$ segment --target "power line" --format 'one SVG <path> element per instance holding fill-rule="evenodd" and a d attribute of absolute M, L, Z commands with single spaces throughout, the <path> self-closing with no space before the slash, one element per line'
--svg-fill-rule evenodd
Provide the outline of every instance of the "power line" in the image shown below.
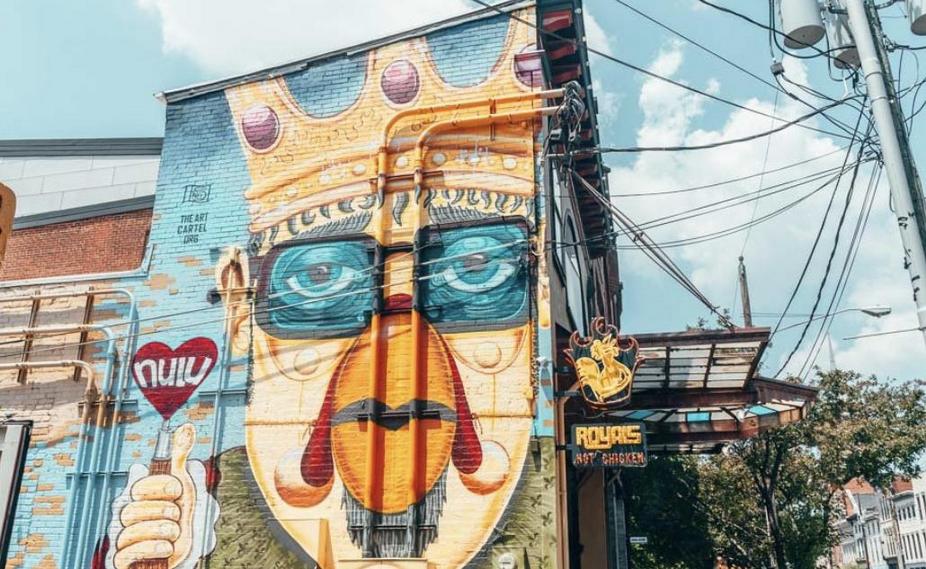
<path fill-rule="evenodd" d="M 219 303 L 170 313 L 164 313 L 129 321 L 110 324 L 109 328 L 117 328 L 137 323 L 148 322 L 188 315 L 224 306 L 228 307 L 252 305 L 251 299 L 224 305 Z M 416 267 L 399 268 L 386 271 L 379 271 L 381 275 L 396 273 L 413 272 L 416 268 L 444 261 L 468 257 L 472 255 L 510 247 L 523 243 L 529 243 L 529 239 L 518 239 L 491 247 L 456 255 L 444 256 L 417 263 Z M 252 311 L 256 314 L 274 311 L 280 309 L 291 308 L 357 295 L 357 291 L 319 296 L 281 307 Z M 48 348 L 30 351 L 30 353 L 40 353 L 44 351 L 57 351 L 65 348 L 107 342 L 108 338 L 74 343 L 57 344 Z M 192 327 L 201 324 L 215 323 L 224 321 L 226 317 L 210 320 L 198 321 L 191 324 L 174 326 L 155 330 L 149 333 L 140 333 L 138 336 Z M 356 270 L 355 278 L 374 271 L 386 264 L 384 263 Z M 413 256 L 429 245 L 425 245 L 391 260 L 390 262 Z M 40 336 L 44 338 L 51 338 L 76 334 L 77 330 L 69 332 L 59 332 Z M 261 300 L 267 300 L 294 293 L 291 291 L 284 291 L 264 296 Z M 397 281 L 389 284 L 384 283 L 363 290 L 378 290 L 399 284 Z M 410 278 L 406 282 L 429 280 L 434 275 Z M 19 344 L 24 340 L 14 340 L 15 341 L 0 342 L 0 346 Z M 14 354 L 0 355 L 0 358 L 18 357 L 22 354 Z M 128 335 L 116 335 L 113 339 L 126 339 Z"/>
<path fill-rule="evenodd" d="M 736 207 L 785 192 L 819 180 L 843 169 L 835 168 L 806 178 L 799 182 L 781 187 L 771 186 L 762 190 L 758 190 L 708 203 L 681 211 L 649 220 L 638 225 L 642 229 L 650 229 L 673 223 L 684 221 Z"/>
<path fill-rule="evenodd" d="M 772 137 L 770 134 L 766 140 L 766 146 L 763 161 L 762 171 L 766 170 L 772 141 Z M 740 254 L 741 263 L 751 234 L 751 225 L 746 232 Z M 750 222 L 754 221 L 756 215 L 758 210 L 758 200 L 755 200 Z M 779 97 L 779 93 L 776 91 L 773 107 L 773 115 L 777 112 Z M 764 180 L 764 176 L 760 176 L 759 181 L 759 190 L 763 189 Z M 772 119 L 772 123 L 774 126 L 774 119 Z"/>
<path fill-rule="evenodd" d="M 825 170 L 802 178 L 797 181 L 773 185 L 765 188 L 726 198 L 670 214 L 648 220 L 639 224 L 640 229 L 649 229 L 683 221 L 739 206 L 782 193 L 825 178 L 830 174 L 850 171 L 851 165 L 845 168 L 837 167 Z"/>
<path fill-rule="evenodd" d="M 631 153 L 654 152 L 672 152 L 702 150 L 709 149 L 746 142 L 769 136 L 801 123 L 826 111 L 841 105 L 848 101 L 858 97 L 844 99 L 815 110 L 809 113 L 769 130 L 743 137 L 699 145 L 686 145 L 654 147 L 625 147 L 621 148 L 609 147 L 601 147 L 578 150 L 576 154 L 597 153 Z M 772 114 L 766 114 L 774 120 L 780 120 Z"/>
<path fill-rule="evenodd" d="M 833 246 L 828 257 L 823 277 L 818 288 L 816 297 L 811 311 L 811 315 L 815 314 L 821 300 L 824 289 L 831 271 L 832 265 L 838 246 L 842 229 L 854 192 L 855 184 L 861 163 L 858 161 L 853 171 L 848 190 L 847 191 L 844 206 L 839 218 L 836 229 L 834 239 Z M 775 375 L 779 375 L 785 368 L 797 351 L 802 343 L 811 324 L 810 320 L 803 328 L 799 339 L 781 367 Z M 865 145 L 860 145 L 859 155 L 860 157 Z"/>
<path fill-rule="evenodd" d="M 839 309 L 858 255 L 877 191 L 882 171 L 881 167 L 875 167 L 872 172 L 850 245 L 847 250 L 841 273 L 821 327 L 813 344 L 812 348 L 800 369 L 799 376 L 805 377 L 804 370 L 810 371 L 810 365 L 815 362 L 823 345 L 822 338 L 830 333 L 835 314 Z"/>
<path fill-rule="evenodd" d="M 840 172 L 839 177 L 836 181 L 833 191 L 830 196 L 822 219 L 812 245 L 798 279 L 794 287 L 783 311 L 781 316 L 775 326 L 770 337 L 773 338 L 775 334 L 781 326 L 783 319 L 787 314 L 805 278 L 811 262 L 814 256 L 827 221 L 837 192 L 842 173 Z M 847 165 L 852 151 L 853 143 L 847 147 L 843 162 L 843 169 Z M 857 134 L 864 112 L 859 112 L 855 127 L 855 131 Z"/>
<path fill-rule="evenodd" d="M 776 91 L 776 97 L 778 93 L 784 93 L 808 107 L 812 109 L 816 108 L 814 105 L 791 95 L 779 84 L 773 83 L 742 66 L 736 63 L 728 58 L 666 24 L 634 7 L 623 0 L 615 0 L 616 2 L 649 21 L 697 47 L 703 51 L 711 55 L 730 66 Z M 823 113 L 824 117 L 835 126 L 847 133 L 851 132 L 849 127 Z"/>
<path fill-rule="evenodd" d="M 811 59 L 815 57 L 822 56 L 833 59 L 832 53 L 843 49 L 842 47 L 822 50 L 812 45 L 805 46 L 816 52 L 816 55 L 806 55 L 794 53 L 787 50 L 779 44 L 778 37 L 788 37 L 784 33 L 779 31 L 772 25 L 767 25 L 736 11 L 714 3 L 707 0 L 697 0 L 701 3 L 714 9 L 734 16 L 750 23 L 769 32 L 776 46 L 781 52 L 797 59 Z M 772 0 L 769 0 L 770 11 L 769 9 L 770 22 L 774 25 L 774 11 Z"/>
<path fill-rule="evenodd" d="M 644 75 L 670 84 L 682 89 L 745 111 L 770 118 L 776 118 L 764 112 L 698 89 L 686 84 L 658 74 L 652 71 L 588 46 L 586 40 L 568 38 L 554 32 L 545 30 L 533 23 L 482 0 L 472 0 L 478 4 L 534 29 L 543 35 L 575 45 L 582 44 L 587 51 Z M 798 125 L 804 128 L 838 138 L 849 139 L 849 136 L 830 132 L 807 125 Z"/>
<path fill-rule="evenodd" d="M 748 175 L 697 186 L 680 189 L 630 193 L 609 193 L 613 197 L 648 197 L 662 195 L 667 195 L 683 193 L 715 188 L 721 186 L 743 181 L 797 167 L 824 158 L 831 156 L 846 149 L 846 147 L 839 147 L 834 150 L 814 157 L 775 168 L 758 172 Z"/>
<path fill-rule="evenodd" d="M 759 225 L 776 217 L 788 211 L 821 191 L 839 178 L 846 169 L 832 177 L 821 185 L 806 194 L 776 210 L 762 216 L 750 223 L 744 223 L 714 232 L 679 240 L 656 243 L 663 248 L 674 248 L 699 244 L 733 235 L 754 226 Z M 617 245 L 617 249 L 634 249 L 634 247 Z"/>
<path fill-rule="evenodd" d="M 781 91 L 780 87 L 774 84 L 744 67 L 734 62 L 728 58 L 666 24 L 636 8 L 623 0 L 614 0 L 619 4 L 632 11 L 647 20 L 662 28 L 724 62 L 736 69 L 769 87 L 776 91 Z"/>
<path fill-rule="evenodd" d="M 656 246 L 644 232 L 623 212 L 607 199 L 599 194 L 596 189 L 570 167 L 569 172 L 572 178 L 579 181 L 596 200 L 610 210 L 613 218 L 633 234 L 633 242 L 638 245 L 640 249 L 664 271 L 710 310 L 726 327 L 735 328 L 735 324 L 709 300 L 667 255 Z"/>

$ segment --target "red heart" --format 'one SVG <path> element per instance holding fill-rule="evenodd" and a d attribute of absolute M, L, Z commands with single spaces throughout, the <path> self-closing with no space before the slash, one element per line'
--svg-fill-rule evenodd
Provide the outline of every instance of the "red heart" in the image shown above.
<path fill-rule="evenodd" d="M 142 393 L 167 422 L 177 410 L 184 405 L 198 386 L 202 384 L 213 368 L 217 360 L 217 346 L 210 338 L 198 337 L 186 341 L 175 350 L 160 342 L 151 342 L 138 349 L 133 359 L 132 371 L 134 379 Z"/>

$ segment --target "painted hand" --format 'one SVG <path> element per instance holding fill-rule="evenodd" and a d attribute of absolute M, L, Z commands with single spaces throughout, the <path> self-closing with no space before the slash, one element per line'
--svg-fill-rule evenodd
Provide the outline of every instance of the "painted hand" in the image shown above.
<path fill-rule="evenodd" d="M 119 533 L 115 544 L 116 552 L 112 562 L 116 569 L 130 569 L 133 563 L 141 561 L 167 560 L 159 566 L 174 569 L 189 556 L 193 541 L 192 531 L 193 512 L 196 501 L 196 489 L 186 467 L 187 458 L 195 440 L 195 430 L 192 424 L 186 424 L 176 429 L 172 437 L 172 450 L 170 474 L 153 474 L 142 477 L 133 483 L 130 490 L 130 501 L 122 508 L 119 517 L 123 529 Z"/>

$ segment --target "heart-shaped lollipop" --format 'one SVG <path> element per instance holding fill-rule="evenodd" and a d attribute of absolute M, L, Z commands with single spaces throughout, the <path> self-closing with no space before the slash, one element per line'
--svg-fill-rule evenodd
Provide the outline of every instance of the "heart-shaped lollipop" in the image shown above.
<path fill-rule="evenodd" d="M 217 346 L 211 339 L 203 337 L 189 339 L 174 350 L 162 342 L 151 342 L 138 349 L 133 359 L 132 369 L 134 380 L 147 400 L 161 415 L 165 421 L 169 421 L 173 414 L 184 405 L 192 394 L 203 383 L 217 362 Z"/>

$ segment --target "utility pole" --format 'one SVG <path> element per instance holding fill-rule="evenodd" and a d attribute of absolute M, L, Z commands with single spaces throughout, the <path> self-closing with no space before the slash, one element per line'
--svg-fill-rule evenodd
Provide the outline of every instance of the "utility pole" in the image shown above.
<path fill-rule="evenodd" d="M 874 29 L 881 29 L 877 9 L 862 0 L 843 0 L 848 12 L 849 27 L 859 55 L 862 71 L 865 78 L 871 111 L 881 143 L 882 155 L 904 248 L 905 265 L 909 272 L 914 294 L 920 331 L 926 342 L 926 291 L 921 290 L 926 283 L 926 254 L 924 240 L 926 233 L 922 195 L 913 193 L 920 191 L 914 163 L 909 152 L 904 152 L 907 143 L 905 130 L 902 123 L 898 124 L 897 118 L 903 116 L 895 106 L 899 104 L 896 99 L 890 96 L 886 81 L 890 76 L 888 62 L 876 45 L 881 45 L 881 37 L 875 38 Z"/>
<path fill-rule="evenodd" d="M 739 283 L 742 299 L 744 326 L 750 329 L 753 325 L 751 308 L 746 271 L 742 254 L 739 258 L 739 266 L 738 270 L 739 278 Z"/>

